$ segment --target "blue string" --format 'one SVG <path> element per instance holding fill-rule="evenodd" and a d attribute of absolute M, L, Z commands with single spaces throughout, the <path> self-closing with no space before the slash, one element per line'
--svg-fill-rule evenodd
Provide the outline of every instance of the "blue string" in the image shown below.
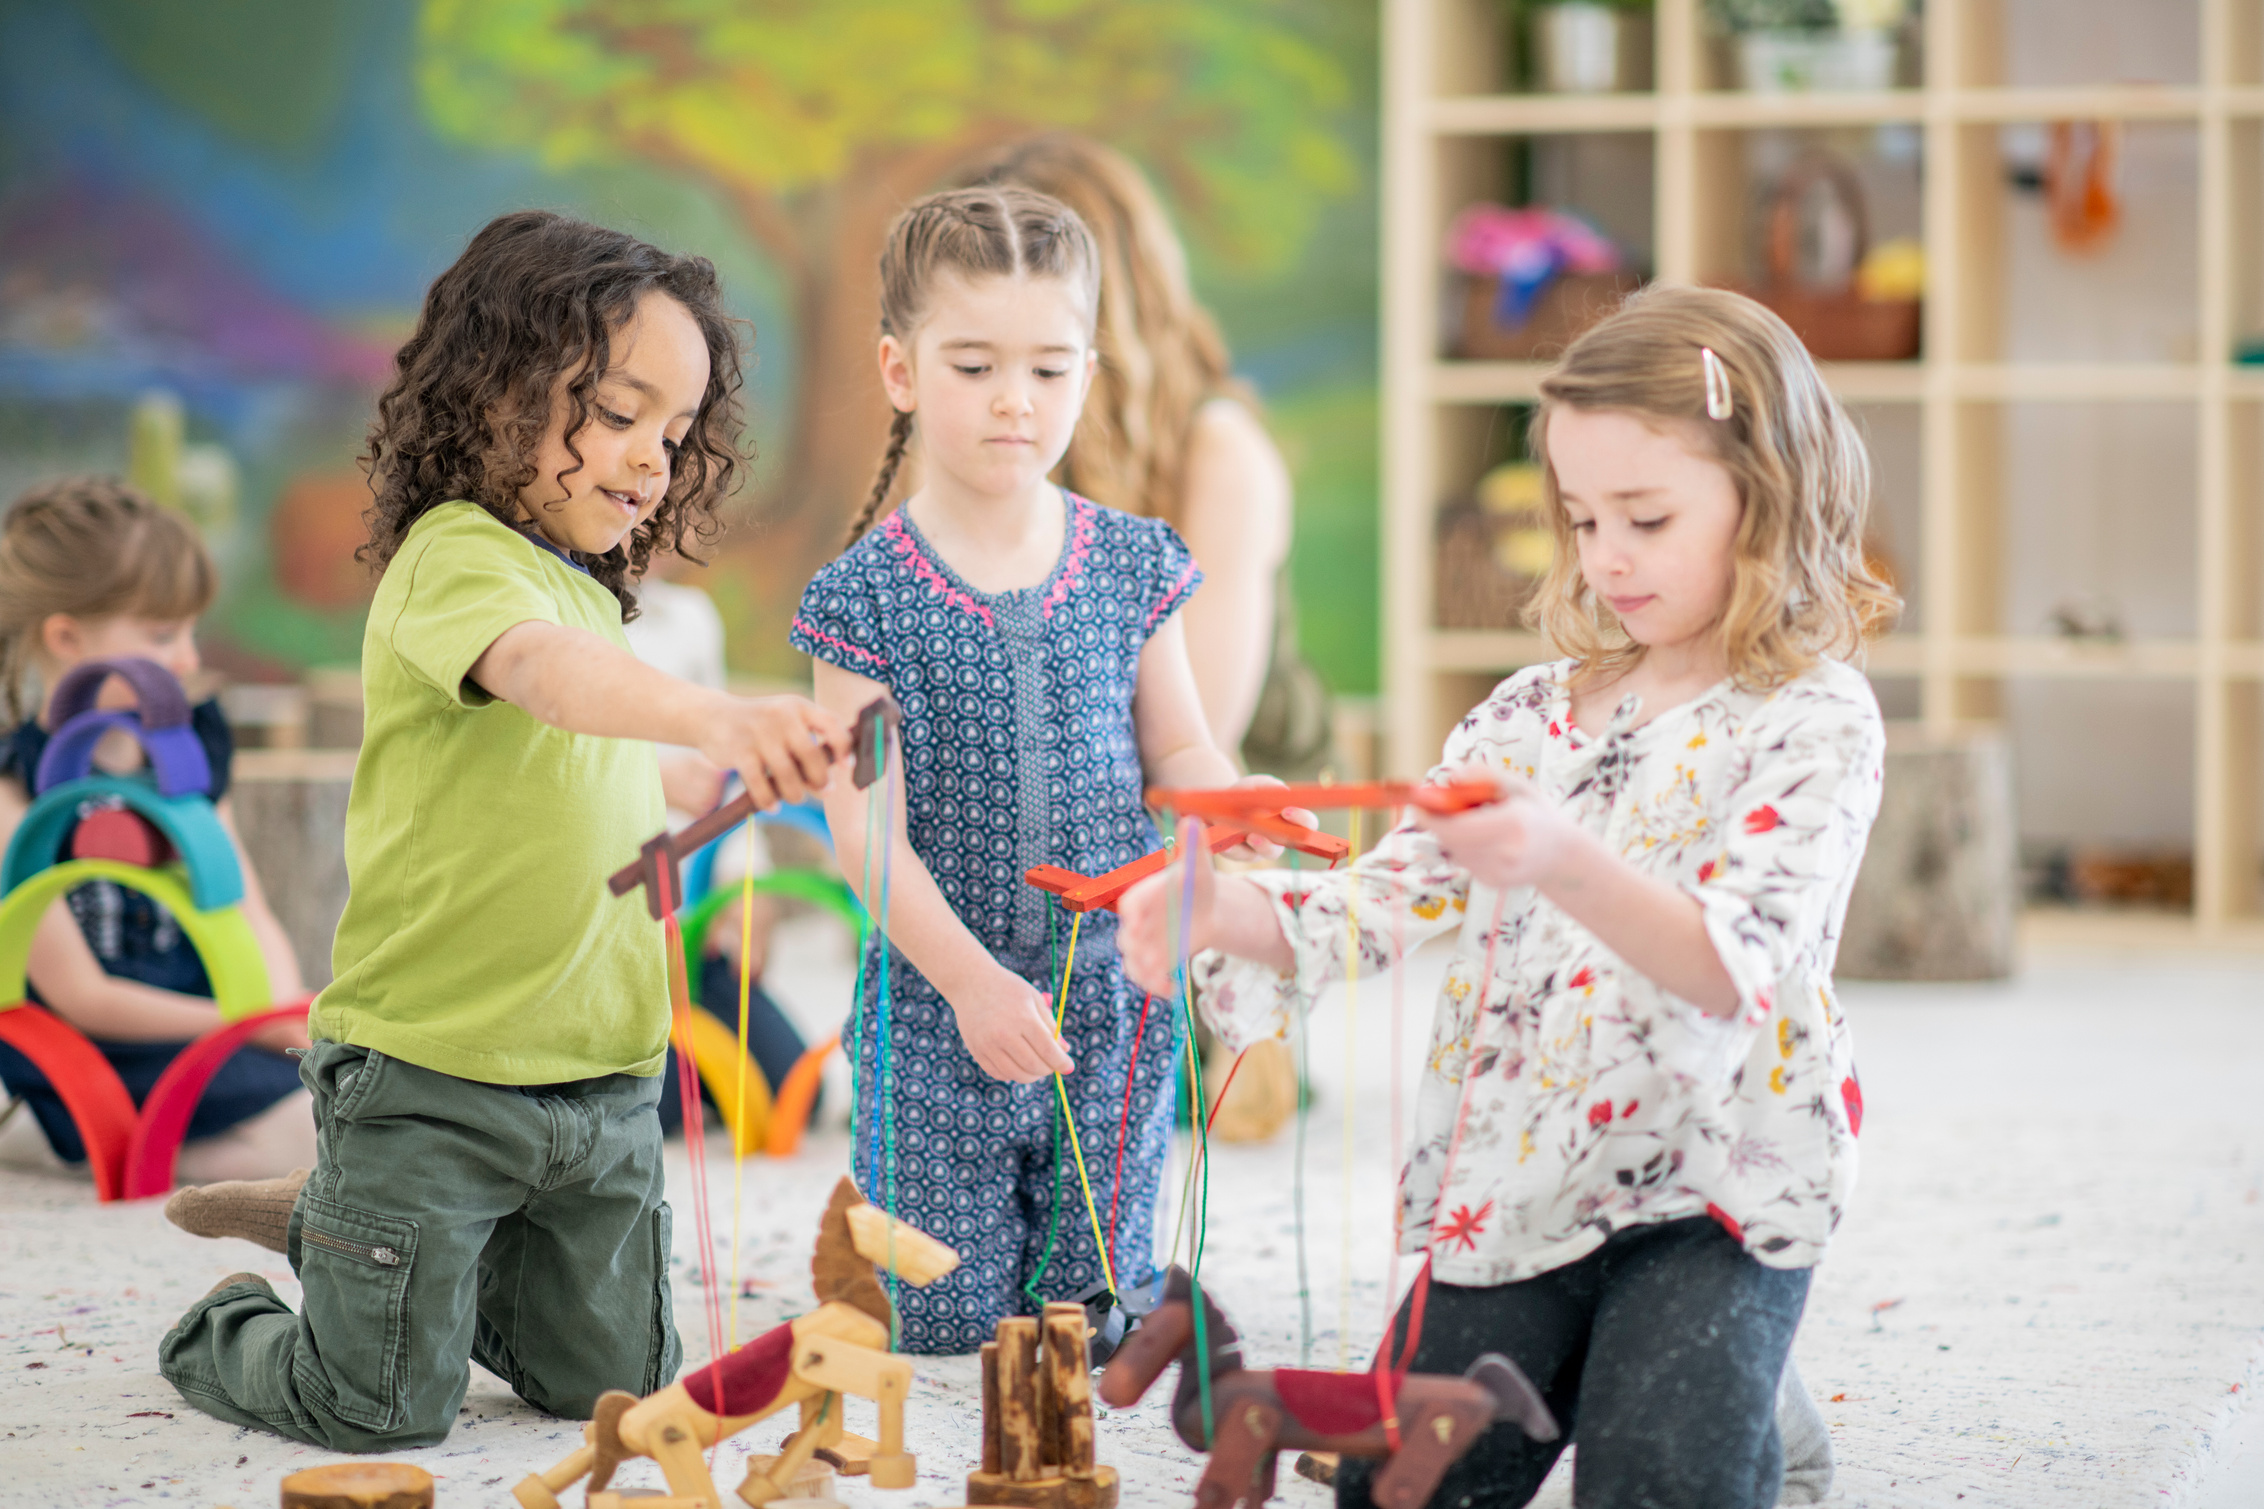
<path fill-rule="evenodd" d="M 893 870 L 893 802 L 889 799 L 886 722 L 876 726 L 875 783 L 882 809 L 882 873 L 880 907 L 875 930 L 879 938 L 877 1022 L 884 1179 L 884 1210 L 893 1220 L 897 1209 L 897 1167 L 893 1105 L 893 1055 L 889 1019 L 891 974 L 887 931 Z M 897 1311 L 898 1277 L 892 1264 L 886 1274 L 890 1304 L 889 1350 L 894 1353 L 900 1345 L 900 1322 Z"/>

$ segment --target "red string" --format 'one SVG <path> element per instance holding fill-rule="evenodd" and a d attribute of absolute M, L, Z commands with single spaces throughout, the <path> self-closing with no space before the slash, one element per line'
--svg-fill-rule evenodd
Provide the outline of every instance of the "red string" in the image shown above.
<path fill-rule="evenodd" d="M 1118 1217 L 1129 1124 L 1138 1059 L 1144 1036 L 1144 1028 L 1154 997 L 1149 992 L 1144 999 L 1132 1047 L 1115 1159 L 1108 1234 L 1108 1251 L 1118 1255 Z"/>
<path fill-rule="evenodd" d="M 700 1245 L 700 1266 L 711 1363 L 721 1361 L 723 1334 L 722 1304 L 713 1273 L 714 1245 L 704 1157 L 704 1109 L 696 1064 L 691 1051 L 691 1011 L 671 865 L 664 863 L 655 866 L 655 882 L 663 918 L 674 1044 L 678 1059 L 680 1100 L 689 1165 L 696 1238 Z M 728 1415 L 721 1372 L 716 1373 L 716 1414 Z M 721 1437 L 710 1443 L 711 1460 Z"/>

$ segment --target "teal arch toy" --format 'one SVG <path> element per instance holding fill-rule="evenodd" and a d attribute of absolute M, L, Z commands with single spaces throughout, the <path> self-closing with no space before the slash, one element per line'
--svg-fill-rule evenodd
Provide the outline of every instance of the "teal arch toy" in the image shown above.
<path fill-rule="evenodd" d="M 51 788 L 33 801 L 0 859 L 0 897 L 62 861 L 62 851 L 84 802 L 114 799 L 151 822 L 168 840 L 183 864 L 195 911 L 212 912 L 237 905 L 244 895 L 243 877 L 236 853 L 210 802 L 200 794 L 165 797 L 140 780 L 114 776 L 94 776 Z"/>
<path fill-rule="evenodd" d="M 179 868 L 145 869 L 108 860 L 75 860 L 47 867 L 0 897 L 0 1013 L 26 1001 L 26 968 L 34 931 L 50 903 L 71 889 L 96 879 L 106 879 L 151 897 L 171 912 L 204 964 L 222 1021 L 231 1022 L 271 1008 L 270 981 L 256 938 L 239 907 L 232 905 L 212 910 L 198 909 L 189 883 Z"/>

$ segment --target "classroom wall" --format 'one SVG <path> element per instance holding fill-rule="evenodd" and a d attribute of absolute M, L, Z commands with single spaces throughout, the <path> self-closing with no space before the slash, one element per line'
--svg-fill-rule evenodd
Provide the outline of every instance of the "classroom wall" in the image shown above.
<path fill-rule="evenodd" d="M 750 386 L 758 460 L 735 540 L 705 581 L 724 607 L 736 669 L 796 675 L 782 625 L 802 581 L 829 553 L 877 452 L 887 415 L 871 382 L 870 266 L 888 215 L 978 147 L 1027 128 L 1083 128 L 1128 150 L 1154 174 L 1188 237 L 1198 289 L 1216 311 L 1298 474 L 1296 581 L 1309 651 L 1340 689 L 1371 690 L 1375 673 L 1375 12 L 1357 0 L 1294 0 L 1262 7 L 1168 0 L 1132 15 L 1104 0 L 1004 9 L 961 0 L 841 0 L 816 8 L 731 0 L 679 9 L 691 55 L 738 69 L 638 141 L 608 112 L 656 91 L 644 70 L 665 42 L 635 0 L 544 0 L 502 9 L 384 0 L 236 0 L 219 7 L 165 0 L 0 0 L 0 496 L 61 470 L 124 468 L 131 407 L 153 389 L 178 395 L 198 464 L 235 472 L 235 514 L 210 529 L 228 584 L 206 635 L 219 661 L 245 675 L 355 659 L 368 580 L 350 561 L 366 496 L 353 465 L 374 397 L 426 284 L 493 213 L 530 204 L 586 215 L 713 258 L 756 339 Z M 747 22 L 750 46 L 730 57 L 718 22 Z"/>

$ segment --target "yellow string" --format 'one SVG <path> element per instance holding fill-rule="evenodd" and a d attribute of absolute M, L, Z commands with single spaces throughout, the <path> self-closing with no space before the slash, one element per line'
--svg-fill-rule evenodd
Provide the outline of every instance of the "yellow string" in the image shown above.
<path fill-rule="evenodd" d="M 1058 1072 L 1054 1076 L 1063 1116 L 1069 1131 L 1075 1164 L 1093 1232 L 1110 1292 L 1115 1292 L 1116 1284 L 1112 1261 L 1099 1220 L 1087 1168 L 1082 1156 L 1080 1140 L 1062 1076 Z M 1072 929 L 1062 976 L 1058 1001 L 1055 1028 L 1057 1039 L 1061 1034 L 1065 1021 L 1067 1001 L 1083 912 L 1073 913 Z"/>
<path fill-rule="evenodd" d="M 1343 1145 L 1345 1187 L 1342 1206 L 1340 1256 L 1340 1318 L 1338 1334 L 1338 1371 L 1349 1371 L 1349 1335 L 1351 1322 L 1352 1176 L 1355 1152 L 1354 1085 L 1358 1066 L 1355 1027 L 1358 968 L 1357 903 L 1359 897 L 1357 870 L 1360 854 L 1361 809 L 1353 808 L 1350 817 L 1345 985 L 1346 1015 Z"/>
<path fill-rule="evenodd" d="M 736 1317 L 740 1288 L 738 1261 L 745 1154 L 748 1140 L 747 1066 L 749 1054 L 751 978 L 751 925 L 756 835 L 755 822 L 750 818 L 744 825 L 746 836 L 746 869 L 742 884 L 741 909 L 741 949 L 739 961 L 736 1084 L 734 1098 L 736 1114 L 731 1130 L 734 1166 L 730 1263 L 731 1289 L 726 1351 L 736 1348 Z"/>

